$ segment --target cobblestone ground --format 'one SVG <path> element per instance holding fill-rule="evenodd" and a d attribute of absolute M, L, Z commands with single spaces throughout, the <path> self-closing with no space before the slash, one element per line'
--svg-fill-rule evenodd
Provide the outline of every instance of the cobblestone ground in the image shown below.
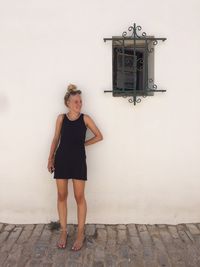
<path fill-rule="evenodd" d="M 66 249 L 57 249 L 56 243 L 60 234 L 59 230 L 50 228 L 50 224 L 8 224 L 0 223 L 0 266 L 12 267 L 16 266 L 25 267 L 31 266 L 40 267 L 40 266 L 49 267 L 53 266 L 60 267 L 83 267 L 115 267 L 113 266 L 122 267 L 143 267 L 141 266 L 150 267 L 166 266 L 181 267 L 200 267 L 200 224 L 195 223 L 172 225 L 168 225 L 124 224 L 117 225 L 85 224 L 85 230 L 86 240 L 81 250 L 72 252 L 71 247 L 76 236 L 77 229 L 77 225 L 67 225 L 69 235 Z"/>

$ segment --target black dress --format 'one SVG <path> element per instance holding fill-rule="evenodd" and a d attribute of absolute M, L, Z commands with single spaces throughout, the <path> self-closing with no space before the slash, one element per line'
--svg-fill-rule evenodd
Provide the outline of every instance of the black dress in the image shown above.
<path fill-rule="evenodd" d="M 54 173 L 54 177 L 52 178 L 59 179 L 72 179 L 87 180 L 87 168 L 86 159 L 85 144 L 84 146 L 87 127 L 86 126 L 83 117 L 83 113 L 81 113 L 77 120 L 72 120 L 69 119 L 65 113 L 63 118 L 61 130 L 61 135 L 60 142 L 55 154 L 54 169 L 55 167 Z"/>

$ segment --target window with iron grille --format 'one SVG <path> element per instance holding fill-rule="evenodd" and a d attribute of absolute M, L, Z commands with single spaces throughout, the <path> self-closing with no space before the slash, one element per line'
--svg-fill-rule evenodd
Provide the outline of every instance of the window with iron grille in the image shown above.
<path fill-rule="evenodd" d="M 112 90 L 104 90 L 104 92 L 112 92 L 112 96 L 124 96 L 122 97 L 133 96 L 128 101 L 135 104 L 140 102 L 142 99 L 137 97 L 141 96 L 145 97 L 148 96 L 153 96 L 155 92 L 164 92 L 167 90 L 157 90 L 157 86 L 154 82 L 154 46 L 157 45 L 159 39 L 165 42 L 166 38 L 157 38 L 153 36 L 147 36 L 144 31 L 140 37 L 136 32 L 141 30 L 141 26 L 137 26 L 134 22 L 133 26 L 128 27 L 128 30 L 133 32 L 131 36 L 127 36 L 127 32 L 126 31 L 122 33 L 122 36 L 112 36 L 112 38 L 104 38 L 104 41 L 112 40 Z"/>

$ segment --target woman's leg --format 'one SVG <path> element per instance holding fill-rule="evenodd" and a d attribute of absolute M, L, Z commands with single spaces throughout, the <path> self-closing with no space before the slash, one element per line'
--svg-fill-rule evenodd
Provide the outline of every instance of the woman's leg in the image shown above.
<path fill-rule="evenodd" d="M 57 187 L 57 207 L 59 216 L 59 220 L 61 228 L 61 235 L 59 241 L 59 246 L 63 245 L 61 244 L 65 245 L 66 241 L 67 233 L 67 205 L 68 187 L 68 179 L 56 179 Z"/>
<path fill-rule="evenodd" d="M 87 207 L 86 199 L 85 198 L 84 193 L 85 185 L 85 181 L 83 180 L 75 179 L 71 179 L 73 180 L 73 184 L 74 194 L 77 204 L 77 208 L 78 226 L 78 231 L 76 240 L 74 243 L 72 248 L 76 249 L 75 250 L 80 248 L 82 244 L 82 242 L 84 238 L 84 227 L 86 219 Z"/>

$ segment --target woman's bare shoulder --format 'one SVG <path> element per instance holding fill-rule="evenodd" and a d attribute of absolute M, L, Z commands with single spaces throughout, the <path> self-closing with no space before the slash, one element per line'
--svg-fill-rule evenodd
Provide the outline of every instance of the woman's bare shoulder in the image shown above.
<path fill-rule="evenodd" d="M 90 121 L 92 119 L 90 115 L 84 113 L 83 116 L 85 121 Z"/>
<path fill-rule="evenodd" d="M 89 115 L 84 113 L 83 114 L 84 118 L 88 118 Z"/>
<path fill-rule="evenodd" d="M 90 115 L 83 113 L 85 114 L 83 114 L 86 119 L 92 119 Z"/>
<path fill-rule="evenodd" d="M 61 113 L 57 116 L 60 118 L 63 118 L 65 115 L 65 113 Z"/>
<path fill-rule="evenodd" d="M 61 123 L 63 119 L 65 114 L 63 113 L 61 113 L 57 115 L 57 122 Z"/>
<path fill-rule="evenodd" d="M 84 120 L 87 127 L 91 125 L 91 124 L 95 124 L 93 119 L 90 115 L 86 114 L 84 114 Z"/>
<path fill-rule="evenodd" d="M 89 115 L 84 113 L 83 116 L 84 121 L 86 125 L 87 128 L 88 126 L 88 122 L 90 122 L 91 118 Z"/>

